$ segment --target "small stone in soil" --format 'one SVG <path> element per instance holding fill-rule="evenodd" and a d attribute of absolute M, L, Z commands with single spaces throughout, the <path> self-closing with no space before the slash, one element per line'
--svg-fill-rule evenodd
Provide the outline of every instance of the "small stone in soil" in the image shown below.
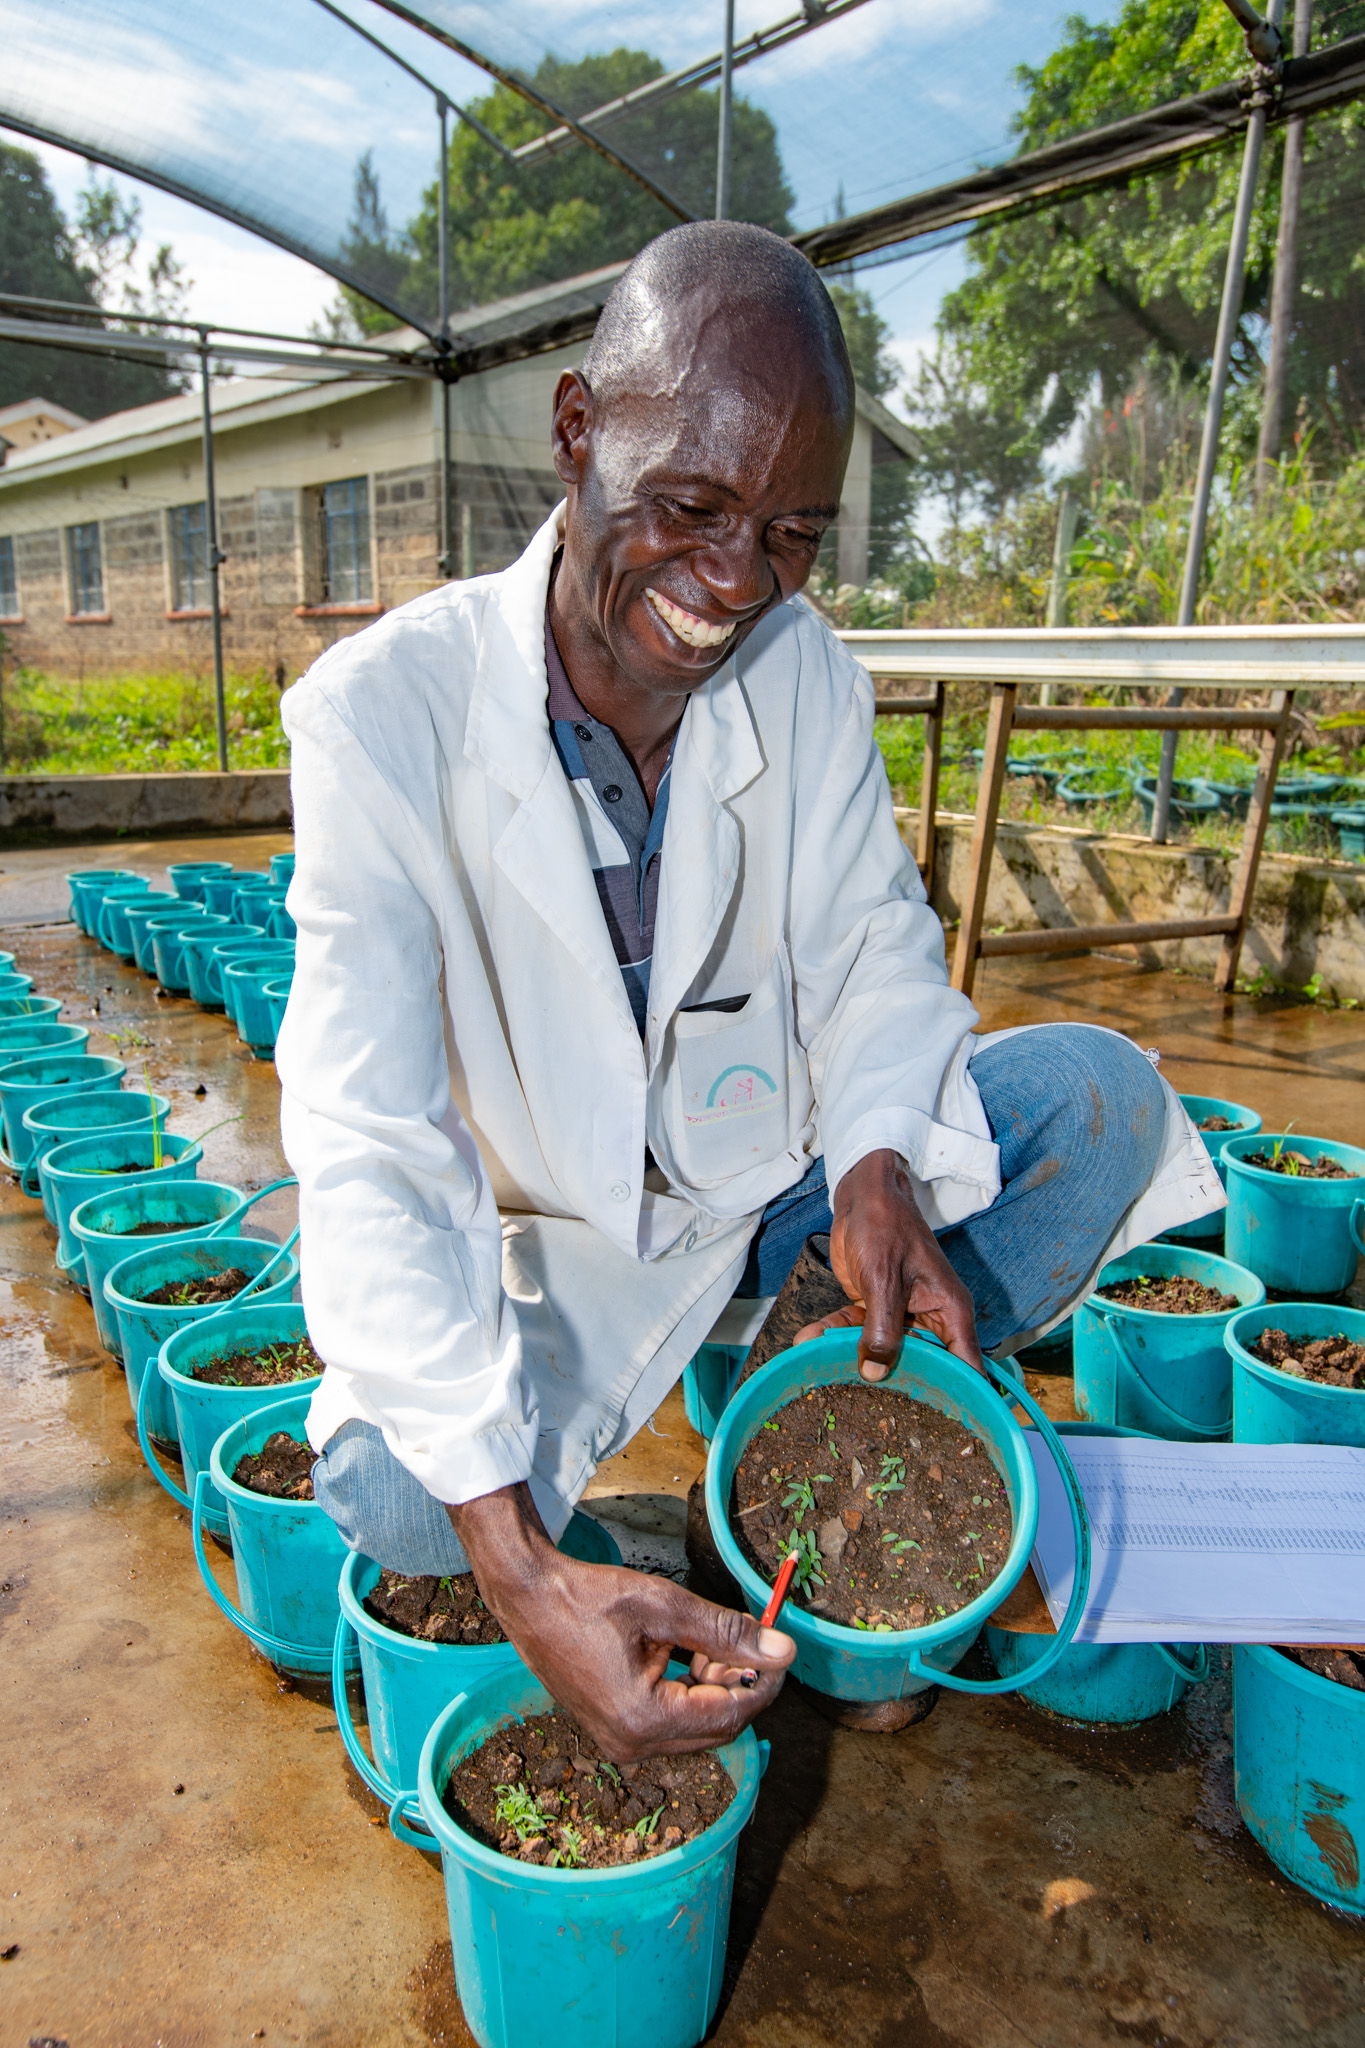
<path fill-rule="evenodd" d="M 1355 1690 L 1365 1691 L 1365 1655 L 1357 1651 L 1338 1647 L 1316 1646 L 1281 1646 L 1279 1653 L 1322 1677 Z"/>
<path fill-rule="evenodd" d="M 1211 1115 L 1198 1122 L 1196 1128 L 1202 1132 L 1226 1133 L 1242 1129 L 1242 1125 L 1219 1115 Z"/>
<path fill-rule="evenodd" d="M 1281 1329 L 1266 1329 L 1251 1347 L 1254 1356 L 1288 1375 L 1327 1385 L 1357 1390 L 1365 1389 L 1365 1345 L 1352 1340 L 1340 1333 L 1314 1338 L 1294 1338 Z"/>
<path fill-rule="evenodd" d="M 192 1378 L 209 1384 L 253 1387 L 280 1385 L 317 1376 L 323 1371 L 323 1364 L 306 1335 L 298 1339 L 281 1340 L 253 1351 L 238 1351 L 202 1362 L 193 1368 Z"/>
<path fill-rule="evenodd" d="M 385 1568 L 363 1603 L 367 1612 L 384 1626 L 415 1639 L 449 1645 L 483 1645 L 500 1643 L 507 1640 L 498 1622 L 483 1603 L 472 1572 L 442 1577 L 404 1574 Z"/>
<path fill-rule="evenodd" d="M 282 1431 L 269 1436 L 259 1452 L 244 1455 L 233 1469 L 232 1477 L 238 1485 L 274 1498 L 310 1501 L 314 1498 L 311 1471 L 315 1456 L 310 1445 L 293 1438 Z"/>
<path fill-rule="evenodd" d="M 1237 1297 L 1207 1286 L 1188 1276 L 1136 1276 L 1098 1289 L 1100 1296 L 1122 1306 L 1161 1313 L 1194 1315 L 1232 1312 L 1241 1306 Z"/>
<path fill-rule="evenodd" d="M 557 1868 L 604 1868 L 650 1859 L 696 1837 L 719 1818 L 734 1797 L 734 1785 L 714 1754 L 698 1753 L 615 1766 L 562 1709 L 505 1725 L 453 1770 L 442 1798 L 453 1820 L 486 1846 L 514 1859 Z"/>

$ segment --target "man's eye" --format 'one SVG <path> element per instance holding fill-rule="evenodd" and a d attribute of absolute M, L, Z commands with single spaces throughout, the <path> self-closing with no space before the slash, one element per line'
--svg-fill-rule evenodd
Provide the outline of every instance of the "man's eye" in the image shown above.
<path fill-rule="evenodd" d="M 818 547 L 822 536 L 818 531 L 787 526 L 780 526 L 774 529 L 774 536 L 780 543 L 791 546 L 812 549 Z"/>
<path fill-rule="evenodd" d="M 670 510 L 688 518 L 702 518 L 708 516 L 709 508 L 692 502 L 675 499 L 669 499 L 665 501 Z"/>

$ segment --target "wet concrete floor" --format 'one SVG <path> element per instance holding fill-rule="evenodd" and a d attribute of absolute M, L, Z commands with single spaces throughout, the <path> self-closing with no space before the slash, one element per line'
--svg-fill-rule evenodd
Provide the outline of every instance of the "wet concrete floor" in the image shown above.
<path fill-rule="evenodd" d="M 218 2048 L 259 2039 L 334 2048 L 469 2042 L 451 1979 L 443 1893 L 436 1865 L 392 1840 L 344 1760 L 328 1698 L 279 1681 L 220 1617 L 197 1582 L 185 1516 L 153 1483 L 139 1457 L 122 1376 L 99 1349 L 88 1303 L 57 1277 L 42 1212 L 11 1187 L 0 1190 L 0 1643 L 0 2048 L 52 2041 L 78 2048 Z M 1092 1732 L 1051 1722 L 1022 1704 L 944 1696 L 928 1720 L 891 1738 L 832 1729 L 790 1685 L 762 1726 L 774 1748 L 757 1815 L 741 1846 L 724 2002 L 712 2038 L 727 2048 L 1050 2048 L 1137 2041 L 1153 2048 L 1359 2048 L 1365 2040 L 1365 1931 L 1287 1885 L 1241 1827 L 1233 1801 L 1227 1677 L 1222 1671 L 1171 1715 L 1138 1731 Z M 273 1065 L 252 1060 L 224 1020 L 168 998 L 61 922 L 68 866 L 123 865 L 153 876 L 176 857 L 228 858 L 258 868 L 284 839 L 252 837 L 0 855 L 0 919 L 23 968 L 92 1028 L 91 1051 L 116 1051 L 172 1098 L 175 1129 L 208 1131 L 202 1176 L 256 1188 L 281 1172 Z M 977 993 L 987 1026 L 1073 1016 L 1111 1024 L 1164 1051 L 1163 1070 L 1183 1090 L 1232 1096 L 1307 1134 L 1355 1135 L 1365 1128 L 1365 1018 L 1215 995 L 1204 984 L 1094 959 L 990 964 Z M 625 1517 L 665 1552 L 702 1452 L 674 1397 L 594 1486 L 596 1510 Z M 287 1197 L 259 1211 L 272 1237 L 290 1226 Z M 1068 1413 L 1067 1381 L 1049 1379 L 1047 1406 Z"/>

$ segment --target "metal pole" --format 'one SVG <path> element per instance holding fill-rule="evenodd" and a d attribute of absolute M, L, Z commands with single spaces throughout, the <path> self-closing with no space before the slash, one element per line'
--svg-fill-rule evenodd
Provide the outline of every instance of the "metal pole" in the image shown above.
<path fill-rule="evenodd" d="M 1270 324 L 1271 330 L 1256 471 L 1257 498 L 1263 493 L 1280 450 L 1289 347 L 1297 285 L 1297 232 L 1300 208 L 1306 125 L 1303 115 L 1289 120 L 1286 130 Z M 1292 55 L 1300 58 L 1308 53 L 1312 27 L 1312 0 L 1296 0 Z"/>
<path fill-rule="evenodd" d="M 1231 353 L 1242 306 L 1247 244 L 1266 126 L 1269 79 L 1263 72 L 1248 125 L 1225 274 L 1176 624 L 1188 627 L 1194 620 L 1205 545 L 1207 522 Z M 1157 844 L 1166 841 L 1178 735 L 1173 729 L 1164 736 L 1154 801 L 1151 840 Z M 1268 12 L 1268 26 L 1277 28 L 1284 0 L 1273 0 Z M 1175 687 L 1167 700 L 1172 704 L 1183 702 L 1183 688 Z"/>
<path fill-rule="evenodd" d="M 725 20 L 720 83 L 715 218 L 723 219 L 729 218 L 730 202 L 731 141 L 735 10 L 734 0 L 725 0 Z"/>
<path fill-rule="evenodd" d="M 443 96 L 437 95 L 437 108 L 440 128 L 438 194 L 438 333 L 436 345 L 442 371 L 449 352 L 449 225 L 448 122 L 449 104 Z M 452 490 L 450 385 L 443 374 L 441 382 L 441 436 L 438 570 L 443 577 L 450 578 L 455 574 L 452 534 Z"/>
<path fill-rule="evenodd" d="M 1052 569 L 1046 609 L 1046 625 L 1050 628 L 1064 627 L 1067 623 L 1069 588 L 1069 564 L 1080 515 L 1080 502 L 1069 489 L 1063 489 L 1059 500 Z M 1040 688 L 1039 703 L 1052 705 L 1054 685 L 1046 682 Z"/>
<path fill-rule="evenodd" d="M 225 557 L 219 550 L 214 463 L 214 450 L 210 390 L 210 361 L 207 329 L 199 328 L 202 399 L 202 435 L 205 482 L 206 528 L 206 552 L 211 608 L 214 669 L 216 733 L 219 770 L 228 770 L 228 757 L 219 568 Z"/>

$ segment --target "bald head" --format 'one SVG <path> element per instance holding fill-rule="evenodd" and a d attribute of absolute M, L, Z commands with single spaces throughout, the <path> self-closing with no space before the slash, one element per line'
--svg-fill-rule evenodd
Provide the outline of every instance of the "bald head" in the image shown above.
<path fill-rule="evenodd" d="M 675 396 L 689 367 L 715 372 L 720 349 L 740 376 L 754 362 L 789 366 L 796 356 L 813 392 L 821 394 L 833 417 L 852 419 L 854 378 L 837 312 L 816 270 L 802 254 L 768 229 L 737 221 L 700 221 L 676 227 L 647 245 L 627 268 L 607 300 L 583 362 L 583 375 L 604 404 L 629 396 Z M 773 339 L 782 343 L 774 358 Z"/>

